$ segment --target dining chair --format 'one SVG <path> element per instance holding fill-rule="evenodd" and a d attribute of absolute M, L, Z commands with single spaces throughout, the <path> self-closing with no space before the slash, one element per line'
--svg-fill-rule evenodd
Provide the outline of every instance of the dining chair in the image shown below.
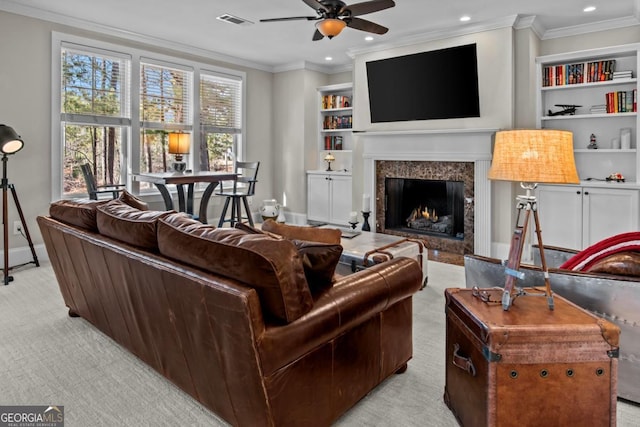
<path fill-rule="evenodd" d="M 99 195 L 104 194 L 109 194 L 110 192 L 112 198 L 117 198 L 121 192 L 125 189 L 126 185 L 125 184 L 103 185 L 98 185 L 91 166 L 88 162 L 80 166 L 81 170 L 83 174 L 90 200 L 98 200 Z"/>
<path fill-rule="evenodd" d="M 248 220 L 250 225 L 254 226 L 247 198 L 254 195 L 257 178 L 260 162 L 236 162 L 235 173 L 238 174 L 237 179 L 233 181 L 232 185 L 225 189 L 223 181 L 220 184 L 220 190 L 214 194 L 218 196 L 224 196 L 226 200 L 219 220 L 218 227 L 222 227 L 225 222 L 229 222 L 232 228 L 238 222 L 243 222 L 244 219 Z M 231 203 L 231 215 L 229 219 L 226 219 L 227 211 Z M 242 216 L 242 207 L 243 207 L 247 216 Z"/>

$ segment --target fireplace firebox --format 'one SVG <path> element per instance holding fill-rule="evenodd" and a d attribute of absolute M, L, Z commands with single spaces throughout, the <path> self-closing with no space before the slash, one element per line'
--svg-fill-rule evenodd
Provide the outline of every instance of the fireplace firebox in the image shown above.
<path fill-rule="evenodd" d="M 475 183 L 475 162 L 383 160 L 376 160 L 374 166 L 375 170 L 376 194 L 375 231 L 423 240 L 429 250 L 460 254 L 474 253 Z M 411 196 L 412 191 L 402 196 L 391 196 L 391 203 L 387 191 L 387 181 L 392 186 L 402 188 L 406 186 L 412 187 L 417 196 Z M 430 198 L 445 198 L 447 191 L 454 201 L 442 202 Z M 397 217 L 391 216 L 387 216 L 387 209 L 396 210 Z M 443 222 L 443 216 L 450 223 L 450 227 Z M 407 220 L 416 217 L 409 227 Z M 434 209 L 438 220 L 433 220 Z M 391 184 L 393 178 L 400 180 Z M 425 199 L 425 194 L 431 194 Z M 405 200 L 407 206 L 403 208 Z M 432 219 L 427 220 L 426 215 Z"/>
<path fill-rule="evenodd" d="M 464 181 L 399 178 L 393 178 L 385 177 L 385 229 L 424 235 L 430 235 L 445 238 L 464 240 Z"/>

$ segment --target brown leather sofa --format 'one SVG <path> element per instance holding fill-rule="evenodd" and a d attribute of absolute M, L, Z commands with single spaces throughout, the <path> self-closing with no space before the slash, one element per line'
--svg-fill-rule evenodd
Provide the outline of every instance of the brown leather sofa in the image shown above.
<path fill-rule="evenodd" d="M 51 204 L 50 214 L 37 219 L 63 297 L 71 315 L 84 318 L 229 423 L 241 426 L 328 426 L 386 378 L 405 370 L 412 353 L 412 296 L 421 286 L 421 271 L 415 260 L 398 258 L 337 280 L 331 279 L 333 259 L 336 264 L 341 252 L 339 245 L 275 237 L 271 234 L 237 229 L 219 229 L 203 225 L 179 213 L 140 210 L 118 201 L 85 203 L 62 201 Z"/>

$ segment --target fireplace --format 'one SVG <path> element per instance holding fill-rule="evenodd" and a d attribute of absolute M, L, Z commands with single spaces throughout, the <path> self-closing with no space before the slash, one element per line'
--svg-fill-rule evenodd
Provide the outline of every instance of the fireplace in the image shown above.
<path fill-rule="evenodd" d="M 464 182 L 451 180 L 434 180 L 388 177 L 385 181 L 385 229 L 403 232 L 429 235 L 460 240 L 464 240 Z"/>
<path fill-rule="evenodd" d="M 422 239 L 430 249 L 460 254 L 469 253 L 492 256 L 491 227 L 491 184 L 487 177 L 491 156 L 492 139 L 497 129 L 444 129 L 442 130 L 388 131 L 354 133 L 354 139 L 363 149 L 363 193 L 372 195 L 371 228 L 377 232 L 386 233 Z M 462 237 L 442 236 L 388 229 L 386 225 L 385 178 L 395 178 L 464 182 L 463 195 L 464 227 Z"/>
<path fill-rule="evenodd" d="M 376 174 L 376 231 L 424 240 L 429 248 L 456 254 L 474 253 L 474 162 L 408 161 L 394 161 L 382 160 L 375 162 Z"/>

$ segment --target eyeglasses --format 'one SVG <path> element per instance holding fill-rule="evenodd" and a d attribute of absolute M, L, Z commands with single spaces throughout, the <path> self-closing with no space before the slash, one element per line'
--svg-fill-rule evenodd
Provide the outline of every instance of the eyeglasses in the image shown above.
<path fill-rule="evenodd" d="M 485 290 L 481 290 L 476 286 L 475 285 L 472 289 L 472 296 L 478 298 L 482 301 L 488 304 L 501 304 L 502 302 L 498 300 L 492 300 L 491 297 L 490 293 Z"/>

